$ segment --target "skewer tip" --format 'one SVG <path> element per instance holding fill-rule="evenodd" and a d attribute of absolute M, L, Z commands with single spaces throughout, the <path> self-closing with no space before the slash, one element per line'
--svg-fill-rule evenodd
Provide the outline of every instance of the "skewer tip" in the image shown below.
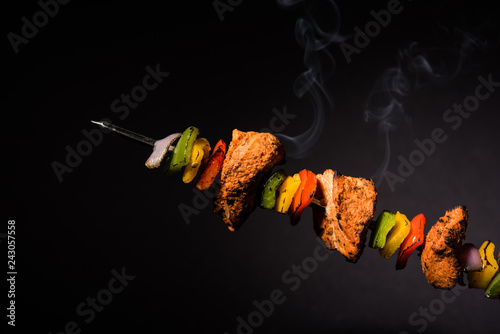
<path fill-rule="evenodd" d="M 156 140 L 153 139 L 133 132 L 129 130 L 119 127 L 110 123 L 106 121 L 99 121 L 101 122 L 91 120 L 92 123 L 96 124 L 105 129 L 110 130 L 113 132 L 121 134 L 134 140 L 136 140 L 154 147 Z"/>
<path fill-rule="evenodd" d="M 99 122 L 91 120 L 91 122 L 98 125 L 102 127 L 106 127 L 105 126 L 103 122 Z"/>

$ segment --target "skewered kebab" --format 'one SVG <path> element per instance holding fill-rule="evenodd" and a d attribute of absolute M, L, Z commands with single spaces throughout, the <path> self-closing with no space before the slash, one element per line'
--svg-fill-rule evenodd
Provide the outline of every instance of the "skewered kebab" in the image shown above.
<path fill-rule="evenodd" d="M 382 257 L 390 258 L 399 247 L 396 269 L 403 269 L 408 258 L 415 249 L 420 248 L 422 269 L 429 283 L 436 288 L 451 289 L 461 280 L 464 270 L 469 270 L 469 287 L 485 289 L 487 298 L 500 298 L 500 255 L 494 260 L 494 244 L 488 239 L 478 251 L 472 244 L 463 245 L 468 216 L 465 206 L 458 206 L 446 212 L 424 237 L 425 216 L 420 213 L 410 222 L 406 216 L 398 212 L 383 211 L 375 222 L 372 221 L 376 206 L 376 191 L 373 181 L 364 178 L 345 176 L 330 169 L 317 175 L 305 169 L 290 177 L 281 169 L 271 175 L 265 183 L 260 198 L 260 207 L 290 214 L 292 226 L 297 224 L 305 207 L 314 203 L 313 213 L 314 227 L 329 249 L 337 249 L 350 262 L 356 263 L 363 250 L 368 229 L 372 229 L 369 246 L 379 250 Z M 195 187 L 200 190 L 208 189 L 219 173 L 222 185 L 214 202 L 214 211 L 221 215 L 229 230 L 237 231 L 257 205 L 258 193 L 263 179 L 273 168 L 285 158 L 284 148 L 276 137 L 268 133 L 233 131 L 233 137 L 226 154 L 226 144 L 221 138 L 210 155 L 209 142 L 203 138 L 197 138 L 199 131 L 196 127 L 189 127 L 182 134 L 174 134 L 157 141 L 118 127 L 106 122 L 91 122 L 153 146 L 153 152 L 146 162 L 147 168 L 158 168 L 162 160 L 166 160 L 164 173 L 171 176 L 183 173 L 183 182 L 192 182 L 200 169 L 201 173 Z"/>

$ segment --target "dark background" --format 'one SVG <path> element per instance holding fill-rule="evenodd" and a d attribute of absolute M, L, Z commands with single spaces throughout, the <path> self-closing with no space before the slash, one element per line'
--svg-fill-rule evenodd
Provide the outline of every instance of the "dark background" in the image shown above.
<path fill-rule="evenodd" d="M 389 172 L 397 173 L 400 155 L 407 159 L 416 148 L 414 141 L 429 138 L 434 128 L 442 128 L 447 137 L 393 192 L 382 177 L 379 181 L 377 214 L 384 209 L 399 210 L 410 218 L 423 211 L 428 220 L 426 231 L 447 210 L 459 204 L 467 205 L 470 217 L 466 240 L 479 247 L 487 238 L 500 245 L 498 174 L 500 136 L 498 132 L 500 96 L 497 88 L 455 131 L 442 120 L 445 111 L 474 93 L 480 75 L 500 82 L 498 14 L 493 1 L 403 1 L 403 10 L 348 63 L 336 41 L 326 47 L 337 66 L 325 65 L 315 78 L 323 79 L 333 106 L 315 113 L 311 100 L 294 95 L 294 79 L 312 66 L 304 63 L 305 51 L 295 39 L 295 21 L 306 14 L 302 5 L 284 9 L 273 1 L 244 1 L 225 14 L 222 22 L 210 1 L 71 3 L 60 5 L 59 12 L 15 53 L 7 37 L 8 32 L 21 33 L 23 15 L 30 19 L 41 8 L 35 1 L 23 1 L 4 9 L 7 101 L 3 109 L 5 202 L 2 233 L 7 230 L 7 219 L 16 219 L 16 261 L 18 274 L 16 285 L 16 332 L 60 333 L 71 320 L 77 323 L 81 333 L 133 332 L 146 333 L 184 332 L 237 333 L 238 317 L 245 319 L 256 309 L 252 301 L 268 299 L 274 288 L 283 291 L 286 300 L 253 331 L 259 333 L 393 333 L 422 331 L 426 322 L 425 332 L 493 332 L 498 325 L 499 302 L 484 298 L 482 290 L 454 290 L 458 295 L 453 302 L 443 304 L 441 291 L 428 286 L 417 256 L 412 256 L 405 270 L 395 271 L 395 256 L 386 261 L 368 247 L 356 265 L 348 263 L 336 251 L 293 291 L 281 275 L 311 256 L 318 244 L 312 226 L 312 213 L 307 209 L 299 225 L 291 228 L 287 216 L 258 209 L 237 233 L 230 232 L 209 205 L 186 224 L 177 206 L 182 203 L 192 206 L 194 185 L 163 177 L 160 170 L 148 170 L 144 165 L 151 148 L 110 133 L 59 182 L 52 165 L 55 161 L 65 164 L 67 146 L 75 149 L 85 138 L 81 131 L 97 129 L 89 121 L 108 118 L 118 125 L 157 139 L 195 124 L 213 145 L 220 137 L 229 142 L 234 128 L 246 131 L 268 127 L 275 108 L 296 115 L 282 132 L 295 137 L 309 128 L 318 114 L 324 116 L 318 139 L 302 158 L 289 157 L 284 167 L 289 174 L 307 168 L 318 174 L 330 167 L 347 175 L 373 177 L 385 158 L 384 133 L 378 130 L 378 122 L 365 122 L 364 109 L 375 83 L 387 68 L 397 66 L 409 77 L 410 88 L 397 97 L 400 108 L 387 118 L 391 122 Z M 387 8 L 387 1 L 339 2 L 340 34 L 353 46 L 354 30 L 373 20 L 369 12 Z M 110 103 L 143 82 L 147 66 L 157 66 L 170 75 L 126 116 L 112 111 Z M 78 305 L 108 286 L 115 269 L 136 277 L 89 323 L 75 311 Z M 415 41 L 417 53 L 429 56 L 433 71 L 414 72 L 397 56 Z M 319 23 L 329 31 L 336 21 L 315 3 L 310 3 Z M 430 307 L 438 312 L 429 321 L 408 322 L 411 314 Z"/>

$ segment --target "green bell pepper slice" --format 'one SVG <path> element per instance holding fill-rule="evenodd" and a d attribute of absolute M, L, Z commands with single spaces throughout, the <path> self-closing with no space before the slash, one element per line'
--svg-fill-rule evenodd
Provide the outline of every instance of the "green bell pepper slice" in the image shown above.
<path fill-rule="evenodd" d="M 497 262 L 499 266 L 499 268 L 485 291 L 485 296 L 488 298 L 495 299 L 499 299 L 500 297 L 500 257 L 498 257 Z"/>
<path fill-rule="evenodd" d="M 262 208 L 268 209 L 272 209 L 275 207 L 276 199 L 276 193 L 278 188 L 283 182 L 287 176 L 284 170 L 280 169 L 273 173 L 266 182 L 263 189 L 261 196 L 261 200 L 260 204 Z"/>
<path fill-rule="evenodd" d="M 384 246 L 379 252 L 381 256 L 387 259 L 391 257 L 400 246 L 409 233 L 411 228 L 411 224 L 408 218 L 403 214 L 398 211 L 395 216 L 395 225 L 386 236 L 386 240 Z"/>
<path fill-rule="evenodd" d="M 371 237 L 369 247 L 377 249 L 383 249 L 385 245 L 387 236 L 390 231 L 395 225 L 396 212 L 385 210 L 379 215 L 374 225 L 373 229 L 371 233 Z"/>
<path fill-rule="evenodd" d="M 173 152 L 167 156 L 167 162 L 165 166 L 164 174 L 167 176 L 171 176 L 181 172 L 182 168 L 186 166 L 190 161 L 193 145 L 199 133 L 199 129 L 193 126 L 189 126 L 183 133 L 177 143 Z"/>

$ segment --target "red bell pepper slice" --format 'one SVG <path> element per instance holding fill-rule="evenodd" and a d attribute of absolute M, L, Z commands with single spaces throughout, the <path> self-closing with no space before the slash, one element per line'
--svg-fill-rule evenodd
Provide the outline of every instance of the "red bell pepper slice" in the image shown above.
<path fill-rule="evenodd" d="M 301 183 L 298 189 L 293 198 L 288 212 L 291 219 L 291 223 L 294 227 L 299 222 L 301 214 L 304 210 L 311 202 L 314 196 L 317 186 L 317 182 L 316 175 L 312 172 L 308 170 L 304 169 L 298 173 L 301 179 Z"/>
<path fill-rule="evenodd" d="M 396 269 L 399 270 L 404 269 L 406 265 L 408 259 L 415 249 L 416 249 L 424 243 L 424 228 L 426 221 L 425 217 L 422 213 L 412 218 L 411 224 L 410 231 L 408 235 L 401 244 L 396 264 Z"/>
<path fill-rule="evenodd" d="M 221 138 L 214 147 L 213 152 L 212 150 L 212 155 L 214 155 L 216 151 L 219 147 L 224 151 L 225 154 L 226 152 L 226 144 Z"/>
<path fill-rule="evenodd" d="M 226 144 L 221 138 L 218 143 L 214 146 L 213 152 L 210 158 L 204 168 L 196 184 L 196 188 L 201 191 L 206 190 L 212 185 L 222 168 L 225 157 L 226 151 Z"/>

